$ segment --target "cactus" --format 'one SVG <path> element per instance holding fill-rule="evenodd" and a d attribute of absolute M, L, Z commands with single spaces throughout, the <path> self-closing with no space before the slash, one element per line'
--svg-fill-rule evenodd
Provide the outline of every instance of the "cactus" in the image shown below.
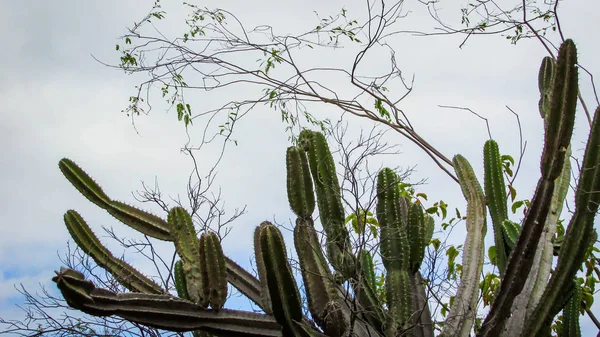
<path fill-rule="evenodd" d="M 168 218 L 168 223 L 172 226 L 172 230 L 176 251 L 183 261 L 183 266 L 187 287 L 187 291 L 192 301 L 197 303 L 206 308 L 209 304 L 208 293 L 208 284 L 204 278 L 206 265 L 201 259 L 199 252 L 199 242 L 190 215 L 181 207 L 176 207 L 170 210 Z"/>
<path fill-rule="evenodd" d="M 198 239 L 190 215 L 181 207 L 172 208 L 166 220 L 110 198 L 90 176 L 67 158 L 58 164 L 66 178 L 89 200 L 129 226 L 148 236 L 173 242 L 179 258 L 173 269 L 177 298 L 123 261 L 115 258 L 99 241 L 85 222 L 75 211 L 68 211 L 64 218 L 69 232 L 80 248 L 132 292 L 118 293 L 97 287 L 76 270 L 62 268 L 53 279 L 71 307 L 96 316 L 117 315 L 132 322 L 172 331 L 194 331 L 194 336 L 286 336 L 295 337 L 398 336 L 433 337 L 433 323 L 420 270 L 425 248 L 431 240 L 434 229 L 434 219 L 425 214 L 420 204 L 400 195 L 398 174 L 388 168 L 381 169 L 377 178 L 377 217 L 380 225 L 379 250 L 385 271 L 386 303 L 380 303 L 375 293 L 374 265 L 371 253 L 361 246 L 355 259 L 344 222 L 344 211 L 333 159 L 322 133 L 304 130 L 297 147 L 288 148 L 286 156 L 288 201 L 297 218 L 294 228 L 294 242 L 311 319 L 303 314 L 301 296 L 289 262 L 283 237 L 278 228 L 267 222 L 261 223 L 254 232 L 255 255 L 259 278 L 253 276 L 223 254 L 218 237 L 213 233 L 205 233 Z M 548 238 L 541 232 L 555 222 L 568 186 L 568 156 L 577 94 L 576 49 L 568 39 L 561 47 L 556 65 L 546 59 L 540 72 L 540 90 L 545 101 L 541 103 L 546 131 L 540 179 L 522 227 L 507 219 L 505 188 L 497 144 L 489 140 L 484 147 L 485 195 L 469 162 L 459 154 L 454 157 L 453 163 L 463 195 L 467 201 L 466 238 L 462 254 L 462 274 L 452 306 L 443 325 L 442 336 L 467 337 L 472 331 L 477 305 L 479 279 L 483 265 L 484 239 L 486 232 L 486 201 L 493 223 L 496 246 L 504 248 L 505 266 L 500 288 L 477 336 L 490 336 L 509 335 L 535 336 L 547 333 L 552 318 L 563 309 L 565 334 L 578 337 L 578 286 L 573 280 L 587 249 L 594 239 L 593 222 L 600 198 L 600 107 L 595 113 L 576 192 L 575 209 L 560 249 L 557 266 L 546 286 L 542 271 L 529 273 L 536 261 L 544 262 Z M 228 282 L 253 301 L 266 313 L 261 314 L 225 309 Z M 313 221 L 315 195 L 325 235 L 328 260 L 323 252 Z M 516 297 L 525 286 L 523 303 L 533 306 L 527 316 L 518 310 L 512 312 Z M 337 282 L 328 264 L 353 288 L 349 292 Z M 507 320 L 511 314 L 521 322 Z"/>
<path fill-rule="evenodd" d="M 225 263 L 225 257 L 218 237 L 214 232 L 203 233 L 200 239 L 199 256 L 200 254 L 201 264 L 204 264 L 202 279 L 207 285 L 205 295 L 212 309 L 217 311 L 222 308 L 225 303 L 227 296 L 227 275 Z"/>
<path fill-rule="evenodd" d="M 328 257 L 334 269 L 346 280 L 355 276 L 356 267 L 350 244 L 348 232 L 344 224 L 345 217 L 343 207 L 341 200 L 341 193 L 335 169 L 335 165 L 324 136 L 322 133 L 303 130 L 300 135 L 300 142 L 307 153 L 310 170 L 314 181 L 318 207 L 322 225 L 326 232 Z"/>
<path fill-rule="evenodd" d="M 469 336 L 475 318 L 479 281 L 479 276 L 482 271 L 484 252 L 484 239 L 487 229 L 486 225 L 485 198 L 481 187 L 468 161 L 460 155 L 456 155 L 453 159 L 454 167 L 464 196 L 467 201 L 467 218 L 466 222 L 467 234 L 464 246 L 462 263 L 463 267 L 461 279 L 453 304 L 450 309 L 442 334 L 444 336 Z"/>
<path fill-rule="evenodd" d="M 496 260 L 501 276 L 505 272 L 508 255 L 504 242 L 502 232 L 503 224 L 508 218 L 506 190 L 503 174 L 502 164 L 498 144 L 493 140 L 487 140 L 484 146 L 484 185 L 488 208 L 491 216 L 494 231 L 494 238 L 496 250 Z"/>
<path fill-rule="evenodd" d="M 580 308 L 582 297 L 582 292 L 580 287 L 576 280 L 573 280 L 573 286 L 572 284 L 573 291 L 571 296 L 563 310 L 563 319 L 562 332 L 561 336 L 568 337 L 581 337 L 581 334 L 579 322 Z"/>
<path fill-rule="evenodd" d="M 256 231 L 261 252 L 262 261 L 260 263 L 264 264 L 266 280 L 274 316 L 279 324 L 283 325 L 283 334 L 286 336 L 294 334 L 295 328 L 293 322 L 298 322 L 302 320 L 302 308 L 300 295 L 288 261 L 285 246 L 281 232 L 273 225 L 265 221 L 262 226 L 257 227 Z"/>
<path fill-rule="evenodd" d="M 157 294 L 163 293 L 162 288 L 153 281 L 146 277 L 129 264 L 119 259 L 115 258 L 107 248 L 103 246 L 84 220 L 75 210 L 68 210 L 64 216 L 64 221 L 71 236 L 82 250 L 87 254 L 93 258 L 96 263 L 110 273 L 126 288 L 135 292 L 141 292 Z"/>

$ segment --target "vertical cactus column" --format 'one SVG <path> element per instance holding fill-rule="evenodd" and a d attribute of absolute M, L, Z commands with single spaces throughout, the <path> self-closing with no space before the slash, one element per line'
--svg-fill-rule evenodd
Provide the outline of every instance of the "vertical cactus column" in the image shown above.
<path fill-rule="evenodd" d="M 485 196 L 469 162 L 462 155 L 456 155 L 453 159 L 454 166 L 464 196 L 467 201 L 467 217 L 466 222 L 467 236 L 464 244 L 462 260 L 463 269 L 461 279 L 454 300 L 442 331 L 442 336 L 449 337 L 469 337 L 474 321 L 476 312 L 479 287 L 479 279 L 482 269 L 484 257 L 484 238 L 487 230 L 486 223 Z"/>
<path fill-rule="evenodd" d="M 334 162 L 325 138 L 322 133 L 303 130 L 300 135 L 300 142 L 307 153 L 309 166 L 315 186 L 317 201 L 321 222 L 326 233 L 328 258 L 334 269 L 346 280 L 353 278 L 356 272 L 355 259 L 353 254 L 348 232 L 345 226 L 345 219 L 343 206 L 341 200 L 341 193 Z"/>
<path fill-rule="evenodd" d="M 507 202 L 506 193 L 506 186 L 504 180 L 501 159 L 498 144 L 493 140 L 487 140 L 484 146 L 484 187 L 489 211 L 491 216 L 493 227 L 494 239 L 496 250 L 496 257 L 497 265 L 501 276 L 505 272 L 508 254 L 502 230 L 503 222 L 508 220 Z"/>
<path fill-rule="evenodd" d="M 500 290 L 496 297 L 488 315 L 482 325 L 479 336 L 497 336 L 503 329 L 507 320 L 510 315 L 514 299 L 522 291 L 532 266 L 540 239 L 549 211 L 555 187 L 555 181 L 560 175 L 563 168 L 567 151 L 572 135 L 577 99 L 578 88 L 576 48 L 572 40 L 567 40 L 561 45 L 553 81 L 549 112 L 545 115 L 546 125 L 545 143 L 541 160 L 541 177 L 539 181 L 527 215 L 523 223 L 523 228 L 509 260 Z"/>
<path fill-rule="evenodd" d="M 302 322 L 302 304 L 300 295 L 288 261 L 285 245 L 281 232 L 273 224 L 264 221 L 256 230 L 257 242 L 262 255 L 256 256 L 257 263 L 264 265 L 265 274 L 266 283 L 271 301 L 271 307 L 277 322 L 283 326 L 283 336 L 296 336 L 297 332 L 296 323 Z M 257 260 L 260 257 L 261 261 Z"/>
<path fill-rule="evenodd" d="M 388 309 L 388 318 L 386 330 L 386 336 L 395 336 L 404 330 L 412 314 L 412 301 L 410 283 L 410 248 L 407 236 L 404 229 L 405 225 L 402 221 L 402 213 L 400 202 L 399 180 L 395 172 L 388 168 L 384 168 L 378 173 L 377 190 L 378 201 L 377 206 L 377 217 L 381 228 L 380 241 L 380 252 L 386 272 L 385 286 Z"/>

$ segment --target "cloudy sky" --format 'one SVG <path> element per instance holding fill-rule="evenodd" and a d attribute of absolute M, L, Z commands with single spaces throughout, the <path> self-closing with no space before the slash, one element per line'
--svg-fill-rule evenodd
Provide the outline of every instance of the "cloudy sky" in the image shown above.
<path fill-rule="evenodd" d="M 14 287 L 21 284 L 34 293 L 42 285 L 54 290 L 51 278 L 60 265 L 59 257 L 65 254 L 69 236 L 61 218 L 67 209 L 77 209 L 108 245 L 117 249 L 117 256 L 125 252 L 107 239 L 100 226 L 112 227 L 121 236 L 135 236 L 135 232 L 125 228 L 85 200 L 61 175 L 56 163 L 64 156 L 73 159 L 97 180 L 112 198 L 133 202 L 132 192 L 140 189 L 142 180 L 151 185 L 157 180 L 165 197 L 185 198 L 186 186 L 193 162 L 180 151 L 188 139 L 182 124 L 176 120 L 174 111 L 161 110 L 160 105 L 149 115 L 135 119 L 136 128 L 122 110 L 144 75 L 129 76 L 118 70 L 106 67 L 93 58 L 116 65 L 119 55 L 114 49 L 126 29 L 147 14 L 151 2 L 111 0 L 94 3 L 69 0 L 51 2 L 27 0 L 5 2 L 0 17 L 0 42 L 3 51 L 0 55 L 0 136 L 5 146 L 1 161 L 0 266 L 0 318 L 18 319 L 23 315 L 16 306 L 24 300 Z M 467 106 L 490 120 L 492 136 L 500 143 L 502 153 L 518 156 L 519 136 L 516 121 L 507 106 L 519 114 L 527 150 L 516 186 L 522 196 L 530 195 L 538 177 L 542 123 L 538 111 L 537 70 L 545 51 L 537 41 L 523 41 L 514 46 L 501 36 L 473 37 L 464 47 L 458 48 L 464 36 L 418 37 L 405 34 L 389 40 L 396 53 L 399 67 L 408 79 L 415 75 L 414 90 L 401 105 L 421 135 L 448 157 L 460 152 L 471 160 L 476 171 L 482 174 L 481 147 L 488 136 L 484 122 L 465 111 L 442 109 L 439 105 Z M 235 135 L 239 145 L 227 147 L 214 187 L 220 187 L 228 215 L 237 207 L 247 206 L 247 213 L 234 223 L 232 233 L 224 243 L 225 252 L 247 267 L 253 228 L 263 220 L 275 220 L 284 223 L 293 217 L 285 197 L 284 152 L 289 143 L 279 114 L 265 106 L 258 106 L 239 125 Z M 364 15 L 364 2 L 349 4 L 340 1 L 311 1 L 293 2 L 257 1 L 250 7 L 247 1 L 211 2 L 200 4 L 211 8 L 217 5 L 234 13 L 248 27 L 271 25 L 278 34 L 299 33 L 318 24 L 313 10 L 322 15 L 336 14 L 343 6 L 351 16 Z M 600 50 L 594 32 L 600 31 L 599 4 L 590 1 L 576 0 L 561 4 L 561 23 L 566 36 L 574 39 L 578 47 L 580 61 L 596 78 L 600 78 L 600 65 L 595 61 Z M 414 146 L 398 135 L 388 133 L 387 142 L 401 144 L 401 154 L 385 158 L 388 166 L 417 166 L 412 180 L 429 179 L 421 189 L 436 200 L 442 199 L 457 207 L 465 206 L 459 188 Z M 349 67 L 353 50 L 317 53 L 307 51 L 298 55 L 300 62 L 307 65 Z M 404 10 L 408 15 L 398 27 L 407 30 L 421 29 L 432 31 L 434 23 L 418 3 L 406 3 Z M 178 1 L 166 5 L 168 24 L 160 30 L 170 36 L 182 36 L 186 11 Z M 245 91 L 224 91 L 189 98 L 198 106 L 240 95 L 244 100 Z M 574 151 L 580 155 L 587 127 L 580 113 L 574 136 Z M 201 171 L 208 169 L 218 155 L 214 148 L 198 154 Z M 380 63 L 389 60 L 387 55 L 371 55 L 363 71 L 378 72 Z M 583 94 L 591 110 L 596 106 L 587 77 L 581 76 Z M 443 18 L 455 23 L 461 17 L 457 7 L 440 7 Z M 353 131 L 372 126 L 361 119 L 347 118 Z M 188 131 L 192 140 L 198 140 L 204 128 L 197 123 Z M 336 118 L 340 112 L 316 106 L 314 112 Z M 144 203 L 143 208 L 159 213 L 158 207 Z M 592 332 L 588 318 L 581 320 Z M 160 246 L 167 255 L 173 248 Z M 450 240 L 459 243 L 463 238 L 459 236 Z M 137 261 L 135 256 L 127 255 L 130 261 Z"/>

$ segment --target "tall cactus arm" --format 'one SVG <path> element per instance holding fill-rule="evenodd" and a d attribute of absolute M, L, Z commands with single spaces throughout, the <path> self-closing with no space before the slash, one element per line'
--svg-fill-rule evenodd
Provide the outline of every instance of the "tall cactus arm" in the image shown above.
<path fill-rule="evenodd" d="M 234 310 L 222 309 L 218 313 L 213 310 L 205 309 L 189 301 L 168 295 L 158 295 L 134 293 L 123 293 L 117 294 L 109 290 L 95 287 L 93 283 L 84 279 L 83 274 L 70 269 L 62 268 L 53 279 L 69 305 L 86 313 L 96 316 L 103 316 L 116 315 L 133 322 L 164 330 L 179 331 L 203 330 L 221 336 L 261 337 L 265 336 L 282 337 L 281 327 L 272 317 L 267 315 Z"/>
<path fill-rule="evenodd" d="M 154 238 L 167 241 L 171 241 L 169 226 L 164 220 L 152 214 L 118 201 L 112 200 L 106 195 L 98 184 L 82 169 L 69 159 L 65 158 L 58 163 L 62 173 L 73 186 L 81 192 L 88 200 L 102 208 L 118 220 L 138 231 L 144 234 Z"/>
<path fill-rule="evenodd" d="M 579 321 L 581 303 L 582 297 L 582 293 L 581 288 L 574 279 L 572 286 L 574 290 L 572 295 L 565 306 L 563 310 L 563 316 L 562 337 L 581 337 L 581 333 Z"/>
<path fill-rule="evenodd" d="M 67 180 L 83 195 L 91 202 L 102 208 L 107 208 L 111 200 L 104 192 L 102 189 L 87 173 L 68 158 L 64 158 L 59 161 L 59 168 Z"/>
<path fill-rule="evenodd" d="M 262 249 L 260 233 L 264 227 L 270 225 L 270 222 L 265 221 L 258 226 L 254 232 L 254 249 L 257 272 L 258 272 L 260 283 L 260 288 L 261 302 L 265 313 L 272 315 L 273 311 L 272 312 L 271 300 L 267 280 L 265 261 Z"/>
<path fill-rule="evenodd" d="M 429 242 L 426 236 L 425 220 L 423 208 L 420 204 L 414 203 L 409 206 L 406 229 L 407 236 L 410 248 L 410 264 L 411 272 L 415 273 L 419 270 L 423 260 L 425 249 Z"/>
<path fill-rule="evenodd" d="M 204 271 L 203 281 L 206 281 L 208 285 L 208 293 L 207 295 L 211 308 L 217 311 L 224 306 L 228 294 L 227 279 L 227 275 L 224 255 L 220 241 L 217 235 L 213 231 L 202 235 L 200 239 L 200 251 L 201 263 L 205 264 Z"/>
<path fill-rule="evenodd" d="M 496 257 L 497 265 L 501 275 L 505 272 L 508 254 L 506 251 L 502 236 L 501 228 L 504 221 L 508 219 L 506 191 L 506 186 L 504 181 L 501 158 L 497 143 L 493 140 L 487 140 L 484 145 L 484 186 L 486 198 L 492 221 L 495 245 L 496 249 Z"/>
<path fill-rule="evenodd" d="M 343 336 L 348 328 L 349 324 L 340 310 L 330 312 L 331 303 L 339 302 L 339 295 L 333 280 L 333 276 L 330 271 L 320 246 L 312 221 L 298 218 L 294 230 L 294 243 L 301 267 L 301 272 L 304 283 L 309 309 L 314 320 L 323 330 L 328 335 L 334 337 L 339 337 Z"/>
<path fill-rule="evenodd" d="M 91 229 L 80 215 L 75 210 L 68 210 L 64 216 L 64 222 L 70 234 L 80 248 L 87 254 L 92 257 L 97 264 L 106 270 L 117 279 L 118 282 L 131 291 L 156 294 L 164 293 L 164 290 L 157 284 L 145 276 L 129 264 L 113 256 L 111 252 L 105 247 L 101 243 Z"/>
<path fill-rule="evenodd" d="M 477 298 L 479 287 L 479 280 L 482 270 L 484 255 L 484 239 L 486 232 L 486 219 L 485 198 L 481 187 L 468 161 L 462 155 L 456 155 L 453 159 L 454 166 L 464 196 L 467 201 L 467 216 L 466 223 L 467 235 L 464 245 L 462 261 L 463 268 L 461 278 L 454 301 L 444 325 L 442 336 L 447 337 L 469 337 L 474 321 L 477 307 Z"/>
<path fill-rule="evenodd" d="M 309 130 L 303 130 L 300 135 L 301 141 L 305 149 L 307 149 L 308 161 L 311 173 L 314 183 L 320 217 L 321 222 L 326 233 L 327 247 L 327 254 L 330 262 L 333 268 L 342 275 L 344 279 L 349 279 L 356 275 L 355 260 L 351 248 L 350 239 L 349 234 L 345 226 L 345 219 L 343 205 L 341 199 L 341 193 L 335 168 L 335 164 L 324 135 L 319 132 L 313 132 Z"/>
<path fill-rule="evenodd" d="M 187 283 L 187 290 L 189 295 L 192 300 L 203 307 L 207 307 L 209 303 L 208 294 L 208 283 L 202 278 L 205 273 L 206 264 L 201 261 L 201 257 L 199 253 L 199 244 L 191 217 L 186 210 L 181 207 L 175 207 L 170 210 L 168 217 L 168 222 L 171 226 L 171 230 L 173 235 L 176 251 L 183 261 L 184 272 Z"/>
<path fill-rule="evenodd" d="M 595 112 L 591 130 L 585 152 L 575 199 L 575 210 L 565 234 L 565 238 L 560 250 L 557 266 L 543 295 L 538 305 L 528 321 L 528 332 L 535 332 L 540 330 L 545 322 L 549 322 L 558 312 L 565 301 L 564 290 L 569 288 L 569 284 L 576 273 L 583 260 L 585 252 L 591 243 L 591 239 L 594 237 L 593 232 L 594 219 L 596 215 L 600 201 L 600 106 Z"/>
<path fill-rule="evenodd" d="M 539 72 L 538 77 L 538 86 L 540 94 L 539 106 L 539 110 L 542 118 L 545 119 L 545 117 L 549 112 L 550 106 L 550 102 L 553 86 L 554 75 L 556 70 L 556 63 L 551 57 L 547 56 L 542 61 Z"/>
<path fill-rule="evenodd" d="M 296 336 L 294 321 L 299 322 L 302 320 L 302 308 L 300 295 L 288 261 L 285 245 L 281 232 L 274 225 L 267 223 L 266 225 L 257 227 L 260 248 L 262 253 L 261 257 L 265 267 L 267 284 L 274 316 L 279 324 L 283 325 L 283 332 L 285 336 Z"/>
<path fill-rule="evenodd" d="M 297 147 L 288 147 L 286 155 L 287 181 L 287 193 L 290 206 L 296 215 L 301 218 L 307 218 L 311 216 L 314 211 L 315 205 L 315 199 L 309 167 L 305 152 Z"/>
<path fill-rule="evenodd" d="M 511 309 L 514 299 L 522 290 L 531 268 L 541 234 L 549 212 L 556 179 L 560 175 L 572 134 L 578 90 L 576 62 L 576 49 L 572 40 L 566 40 L 560 47 L 553 87 L 550 111 L 546 118 L 548 123 L 546 128 L 545 141 L 541 164 L 541 170 L 542 176 L 539 181 L 528 213 L 525 218 L 521 234 L 510 256 L 506 272 L 499 291 L 478 335 L 482 337 L 497 336 L 504 327 L 507 319 L 511 313 Z"/>
<path fill-rule="evenodd" d="M 161 218 L 155 215 L 119 201 L 113 200 L 106 209 L 109 214 L 126 225 L 144 234 L 157 239 L 165 241 L 172 241 L 172 239 L 168 223 Z"/>
<path fill-rule="evenodd" d="M 552 239 L 556 232 L 558 220 L 570 185 L 571 171 L 570 161 L 566 159 L 560 176 L 555 182 L 556 186 L 553 195 L 549 213 L 540 239 L 529 275 L 521 293 L 516 297 L 511 310 L 513 313 L 506 325 L 505 331 L 505 335 L 510 336 L 517 336 L 522 332 L 525 321 L 527 317 L 532 314 L 540 299 L 547 285 L 551 270 L 553 266 L 553 251 L 554 249 Z M 570 157 L 570 147 L 569 145 L 567 157 Z"/>

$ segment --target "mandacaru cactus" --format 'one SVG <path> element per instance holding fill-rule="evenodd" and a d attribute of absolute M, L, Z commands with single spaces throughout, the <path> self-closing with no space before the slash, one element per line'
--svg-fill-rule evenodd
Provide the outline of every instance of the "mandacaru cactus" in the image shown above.
<path fill-rule="evenodd" d="M 80 215 L 71 209 L 64 215 L 65 224 L 76 243 L 131 293 L 118 293 L 97 287 L 78 271 L 62 268 L 53 279 L 71 307 L 96 316 L 116 315 L 133 322 L 171 331 L 193 331 L 194 336 L 282 336 L 289 337 L 397 336 L 434 337 L 434 325 L 420 268 L 434 229 L 434 221 L 419 204 L 400 194 L 400 177 L 387 167 L 378 172 L 376 213 L 380 229 L 376 253 L 363 245 L 353 246 L 347 229 L 335 165 L 323 133 L 303 130 L 298 145 L 287 148 L 286 159 L 288 200 L 295 215 L 294 242 L 304 289 L 301 293 L 288 258 L 286 246 L 279 228 L 268 222 L 261 223 L 254 232 L 254 247 L 258 276 L 254 276 L 224 255 L 219 239 L 213 232 L 197 233 L 191 217 L 184 208 L 176 207 L 169 211 L 167 220 L 110 198 L 90 176 L 69 159 L 60 160 L 59 166 L 66 178 L 89 200 L 125 224 L 152 238 L 173 242 L 180 259 L 173 265 L 176 297 L 125 262 L 116 258 L 100 242 Z M 466 237 L 462 254 L 462 273 L 450 311 L 442 325 L 441 336 L 466 337 L 472 335 L 477 308 L 479 286 L 484 260 L 487 211 L 491 216 L 502 282 L 487 316 L 476 332 L 477 336 L 547 336 L 551 320 L 563 309 L 564 334 L 580 336 L 578 321 L 580 290 L 574 278 L 594 235 L 593 222 L 600 199 L 600 106 L 595 113 L 576 192 L 575 209 L 559 251 L 558 262 L 550 278 L 551 236 L 541 235 L 556 225 L 568 184 L 569 152 L 577 95 L 576 48 L 569 39 L 562 45 L 556 62 L 545 58 L 540 73 L 540 110 L 545 121 L 545 140 L 541 163 L 541 177 L 522 225 L 508 220 L 505 187 L 497 143 L 489 140 L 484 147 L 484 189 L 480 184 L 472 167 L 465 157 L 456 154 L 452 162 L 467 204 Z M 264 313 L 224 309 L 228 283 L 252 300 Z M 375 277 L 373 255 L 380 257 L 385 271 L 384 296 L 380 298 Z M 313 217 L 317 205 L 326 243 L 324 252 Z M 302 310 L 304 294 L 309 314 Z"/>

